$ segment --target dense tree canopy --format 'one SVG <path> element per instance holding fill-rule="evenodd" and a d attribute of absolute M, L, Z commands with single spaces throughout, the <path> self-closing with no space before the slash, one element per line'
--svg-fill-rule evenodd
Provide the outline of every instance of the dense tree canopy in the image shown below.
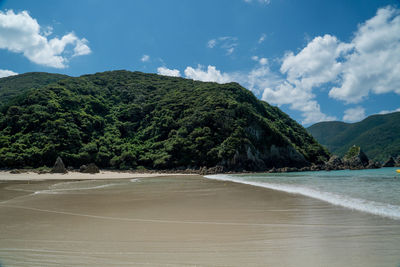
<path fill-rule="evenodd" d="M 67 165 L 76 167 L 93 161 L 101 167 L 122 169 L 142 167 L 156 169 L 179 168 L 194 168 L 221 164 L 231 169 L 261 169 L 274 166 L 279 167 L 287 165 L 306 165 L 310 163 L 319 163 L 327 159 L 328 154 L 305 129 L 277 108 L 257 99 L 251 92 L 235 83 L 222 84 L 201 82 L 179 78 L 125 71 L 113 71 L 78 77 L 65 77 L 57 76 L 54 82 L 44 82 L 38 87 L 37 73 L 25 74 L 24 79 L 36 81 L 34 86 L 18 87 L 18 76 L 14 77 L 15 87 L 9 81 L 7 89 L 0 86 L 0 94 L 17 95 L 4 102 L 0 112 L 0 167 L 49 166 L 53 164 L 57 156 L 61 156 Z M 288 155 L 282 155 L 282 149 L 275 153 L 276 148 L 286 148 Z"/>

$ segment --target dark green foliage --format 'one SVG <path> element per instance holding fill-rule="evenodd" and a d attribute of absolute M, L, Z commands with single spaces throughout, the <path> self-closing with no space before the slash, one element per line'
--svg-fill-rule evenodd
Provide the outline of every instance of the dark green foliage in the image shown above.
<path fill-rule="evenodd" d="M 340 122 L 324 122 L 313 125 L 307 129 L 320 143 L 324 145 L 333 153 L 342 156 L 346 153 L 348 149 L 354 145 L 361 147 L 363 151 L 367 154 L 369 158 L 375 161 L 385 161 L 391 156 L 395 157 L 400 154 L 400 112 L 381 115 L 374 115 L 367 118 L 360 122 L 351 124 Z"/>
<path fill-rule="evenodd" d="M 27 90 L 7 103 L 0 112 L 0 167 L 43 166 L 52 166 L 57 156 L 61 156 L 66 165 L 75 167 L 92 162 L 103 168 L 110 167 L 119 169 L 144 168 L 160 169 L 211 166 L 228 162 L 238 154 L 245 154 L 250 150 L 261 155 L 268 153 L 272 145 L 279 147 L 291 147 L 298 151 L 307 162 L 320 163 L 328 158 L 328 154 L 305 129 L 277 108 L 259 100 L 249 91 L 235 83 L 223 84 L 198 82 L 186 79 L 124 71 L 114 71 L 81 76 L 77 78 L 69 77 L 47 85 Z M 256 169 L 253 164 L 245 161 L 239 168 Z M 279 164 L 272 161 L 265 161 L 261 167 L 271 167 Z"/>
<path fill-rule="evenodd" d="M 18 95 L 25 92 L 30 89 L 38 88 L 57 81 L 63 79 L 68 78 L 68 76 L 59 74 L 55 74 L 34 72 L 35 73 L 27 73 L 19 75 L 6 77 L 0 79 L 0 107 L 11 99 Z"/>

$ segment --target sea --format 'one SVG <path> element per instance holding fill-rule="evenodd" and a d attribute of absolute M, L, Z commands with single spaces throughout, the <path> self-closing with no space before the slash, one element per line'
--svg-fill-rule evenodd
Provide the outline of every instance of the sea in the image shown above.
<path fill-rule="evenodd" d="M 339 206 L 397 220 L 400 220 L 400 173 L 395 172 L 398 167 L 386 168 L 362 170 L 317 171 L 313 172 L 270 173 L 236 174 L 206 175 L 206 178 L 217 180 L 228 181 L 262 187 L 294 194 L 302 195 L 330 203 L 330 204 Z"/>

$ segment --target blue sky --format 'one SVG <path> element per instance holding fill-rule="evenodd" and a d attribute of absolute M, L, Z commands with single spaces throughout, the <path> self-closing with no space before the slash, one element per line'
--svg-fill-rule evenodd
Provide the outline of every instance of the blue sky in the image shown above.
<path fill-rule="evenodd" d="M 118 1 L 85 0 L 57 1 L 50 0 L 30 1 L 0 0 L 0 77 L 34 71 L 56 72 L 74 76 L 110 70 L 123 69 L 183 77 L 205 81 L 225 82 L 236 81 L 252 91 L 259 98 L 279 107 L 299 122 L 306 126 L 319 121 L 330 120 L 358 121 L 372 114 L 392 112 L 400 108 L 400 1 L 338 0 L 333 1 L 309 0 L 300 1 L 288 0 L 238 0 L 198 1 L 156 0 Z"/>

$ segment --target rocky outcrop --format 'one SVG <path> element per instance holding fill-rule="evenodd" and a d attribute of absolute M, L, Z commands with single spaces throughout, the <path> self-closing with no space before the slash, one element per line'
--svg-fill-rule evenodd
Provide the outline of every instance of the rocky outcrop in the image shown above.
<path fill-rule="evenodd" d="M 88 166 L 84 165 L 80 166 L 80 172 L 85 173 L 89 173 L 93 174 L 101 172 L 100 171 L 98 167 L 98 166 L 93 163 L 89 163 L 91 164 L 86 165 Z"/>
<path fill-rule="evenodd" d="M 394 161 L 393 157 L 391 157 L 381 166 L 384 167 L 394 167 L 396 164 L 395 159 Z"/>
<path fill-rule="evenodd" d="M 371 160 L 370 159 L 368 166 L 365 168 L 370 169 L 377 169 L 382 167 L 382 166 L 379 162 L 375 161 L 375 162 Z"/>
<path fill-rule="evenodd" d="M 56 161 L 51 171 L 53 173 L 67 173 L 67 169 L 66 169 L 64 164 L 61 158 L 62 157 L 57 157 Z"/>
<path fill-rule="evenodd" d="M 215 174 L 224 173 L 225 171 L 224 167 L 217 165 L 219 166 L 211 167 L 212 168 L 203 167 L 199 169 L 199 174 L 202 175 L 206 175 Z"/>
<path fill-rule="evenodd" d="M 335 155 L 333 155 L 329 160 L 329 161 L 325 163 L 324 169 L 327 170 L 337 170 L 342 169 L 344 168 L 342 159 L 339 157 Z"/>
<path fill-rule="evenodd" d="M 343 164 L 345 168 L 352 169 L 361 169 L 366 168 L 369 164 L 369 160 L 365 153 L 362 151 L 360 147 L 353 145 L 346 154 L 343 159 Z"/>
<path fill-rule="evenodd" d="M 398 155 L 395 161 L 397 163 L 395 165 L 396 167 L 400 167 L 400 154 L 399 157 Z"/>
<path fill-rule="evenodd" d="M 234 155 L 229 159 L 221 161 L 218 165 L 224 166 L 225 170 L 242 171 L 250 170 L 257 171 L 264 171 L 271 168 L 283 168 L 287 167 L 294 168 L 300 168 L 311 165 L 304 157 L 304 156 L 295 149 L 289 145 L 285 146 L 278 146 L 272 145 L 268 148 L 263 148 L 257 147 L 257 148 L 250 144 L 246 144 L 240 149 L 236 150 Z"/>

